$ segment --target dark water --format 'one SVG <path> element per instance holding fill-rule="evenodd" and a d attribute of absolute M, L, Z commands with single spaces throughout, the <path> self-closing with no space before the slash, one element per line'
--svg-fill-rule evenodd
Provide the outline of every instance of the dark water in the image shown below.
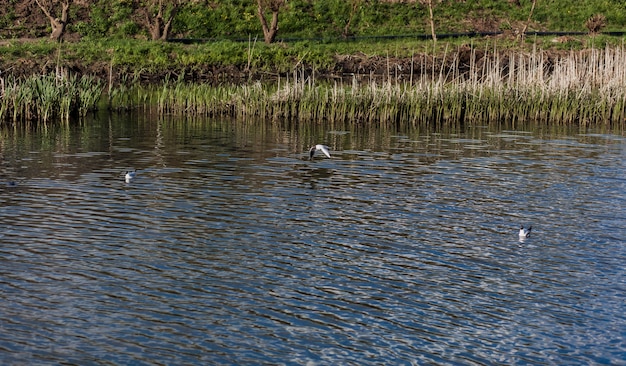
<path fill-rule="evenodd" d="M 129 116 L 99 119 L 84 126 L 35 132 L 1 131 L 0 244 L 0 364 L 168 364 L 300 364 L 317 365 L 412 364 L 626 364 L 626 137 L 618 132 L 520 127 L 515 129 L 486 126 L 445 130 L 283 125 L 225 121 L 157 121 Z M 305 160 L 308 145 L 321 142 L 331 146 L 332 159 Z M 533 226 L 532 236 L 522 242 L 518 237 L 519 224 Z M 137 179 L 126 185 L 124 171 L 137 168 Z"/>

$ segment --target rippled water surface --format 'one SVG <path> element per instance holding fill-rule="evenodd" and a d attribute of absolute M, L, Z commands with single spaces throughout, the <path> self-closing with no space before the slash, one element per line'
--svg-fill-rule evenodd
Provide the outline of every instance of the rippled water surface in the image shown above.
<path fill-rule="evenodd" d="M 0 226 L 0 363 L 5 364 L 353 364 L 626 364 L 626 139 L 623 134 L 591 130 L 479 127 L 445 130 L 283 125 L 225 121 L 151 121 L 135 117 L 104 118 L 67 130 L 53 128 L 39 132 L 2 131 L 0 135 Z M 325 142 L 331 149 L 332 159 L 306 160 L 308 145 Z M 519 225 L 532 225 L 532 236 L 524 241 L 518 239 Z M 138 168 L 136 180 L 125 184 L 124 172 Z"/>

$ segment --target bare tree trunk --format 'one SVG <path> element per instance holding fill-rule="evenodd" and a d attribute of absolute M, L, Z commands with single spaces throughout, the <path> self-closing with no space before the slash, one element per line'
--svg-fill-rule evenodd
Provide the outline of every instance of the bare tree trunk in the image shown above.
<path fill-rule="evenodd" d="M 61 2 L 62 9 L 61 18 L 58 18 L 53 16 L 49 7 L 51 7 L 55 4 L 50 4 L 42 0 L 35 0 L 36 3 L 45 15 L 49 20 L 51 25 L 52 31 L 50 37 L 50 39 L 57 41 L 57 42 L 61 40 L 65 32 L 66 26 L 68 22 L 69 16 L 68 17 L 69 10 L 72 0 L 66 0 Z"/>
<path fill-rule="evenodd" d="M 147 21 L 152 40 L 160 40 L 162 37 L 162 31 L 161 33 L 162 25 L 162 18 L 158 15 L 151 21 L 149 18 L 145 20 Z"/>
<path fill-rule="evenodd" d="M 164 41 L 168 39 L 170 34 L 172 22 L 178 11 L 181 5 L 179 1 L 173 1 L 171 5 L 172 7 L 167 17 L 165 17 L 163 0 L 158 0 L 157 13 L 154 17 L 151 17 L 149 8 L 145 10 L 145 20 L 152 40 L 162 40 Z"/>
<path fill-rule="evenodd" d="M 266 44 L 274 42 L 278 29 L 278 17 L 281 6 L 284 4 L 284 0 L 268 0 L 270 1 L 257 0 L 258 8 L 257 14 L 261 23 L 264 35 L 264 39 Z M 266 2 L 272 14 L 271 24 L 269 26 L 265 17 L 265 4 Z"/>

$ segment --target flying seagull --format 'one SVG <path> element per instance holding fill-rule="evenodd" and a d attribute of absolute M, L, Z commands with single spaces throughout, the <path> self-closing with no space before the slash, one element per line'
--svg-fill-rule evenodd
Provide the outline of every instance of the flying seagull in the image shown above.
<path fill-rule="evenodd" d="M 530 235 L 531 229 L 532 231 L 532 226 L 528 226 L 530 227 L 527 229 L 526 229 L 522 226 L 520 226 L 519 237 L 522 238 L 528 238 Z"/>
<path fill-rule="evenodd" d="M 327 146 L 321 144 L 317 144 L 317 145 L 311 147 L 309 151 L 309 156 L 311 161 L 312 160 L 316 152 L 316 151 L 321 150 L 326 157 L 331 158 L 331 156 L 330 154 Z"/>

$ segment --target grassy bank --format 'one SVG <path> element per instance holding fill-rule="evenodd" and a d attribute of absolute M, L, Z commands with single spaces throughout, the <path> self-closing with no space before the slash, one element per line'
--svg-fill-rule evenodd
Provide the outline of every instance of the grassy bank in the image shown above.
<path fill-rule="evenodd" d="M 187 45 L 179 43 L 155 42 L 128 39 L 118 40 L 99 40 L 57 44 L 46 40 L 26 41 L 9 41 L 0 46 L 0 71 L 5 75 L 26 76 L 54 71 L 60 67 L 70 70 L 74 73 L 96 75 L 105 80 L 112 76 L 115 81 L 124 76 L 136 77 L 146 81 L 160 82 L 165 77 L 177 77 L 184 73 L 188 80 L 212 81 L 227 78 L 237 78 L 243 80 L 262 79 L 292 72 L 303 67 L 325 75 L 339 75 L 347 73 L 377 73 L 375 61 L 382 58 L 386 62 L 399 62 L 421 55 L 440 59 L 446 52 L 468 46 L 477 49 L 496 48 L 501 51 L 530 52 L 536 48 L 557 54 L 572 50 L 582 50 L 592 48 L 620 47 L 626 38 L 601 35 L 593 36 L 584 35 L 565 37 L 548 36 L 542 37 L 529 37 L 523 42 L 511 35 L 494 38 L 478 38 L 472 39 L 465 37 L 449 39 L 435 43 L 411 37 L 392 39 L 364 39 L 352 41 L 302 41 L 267 45 L 252 38 L 245 42 L 219 41 Z"/>

